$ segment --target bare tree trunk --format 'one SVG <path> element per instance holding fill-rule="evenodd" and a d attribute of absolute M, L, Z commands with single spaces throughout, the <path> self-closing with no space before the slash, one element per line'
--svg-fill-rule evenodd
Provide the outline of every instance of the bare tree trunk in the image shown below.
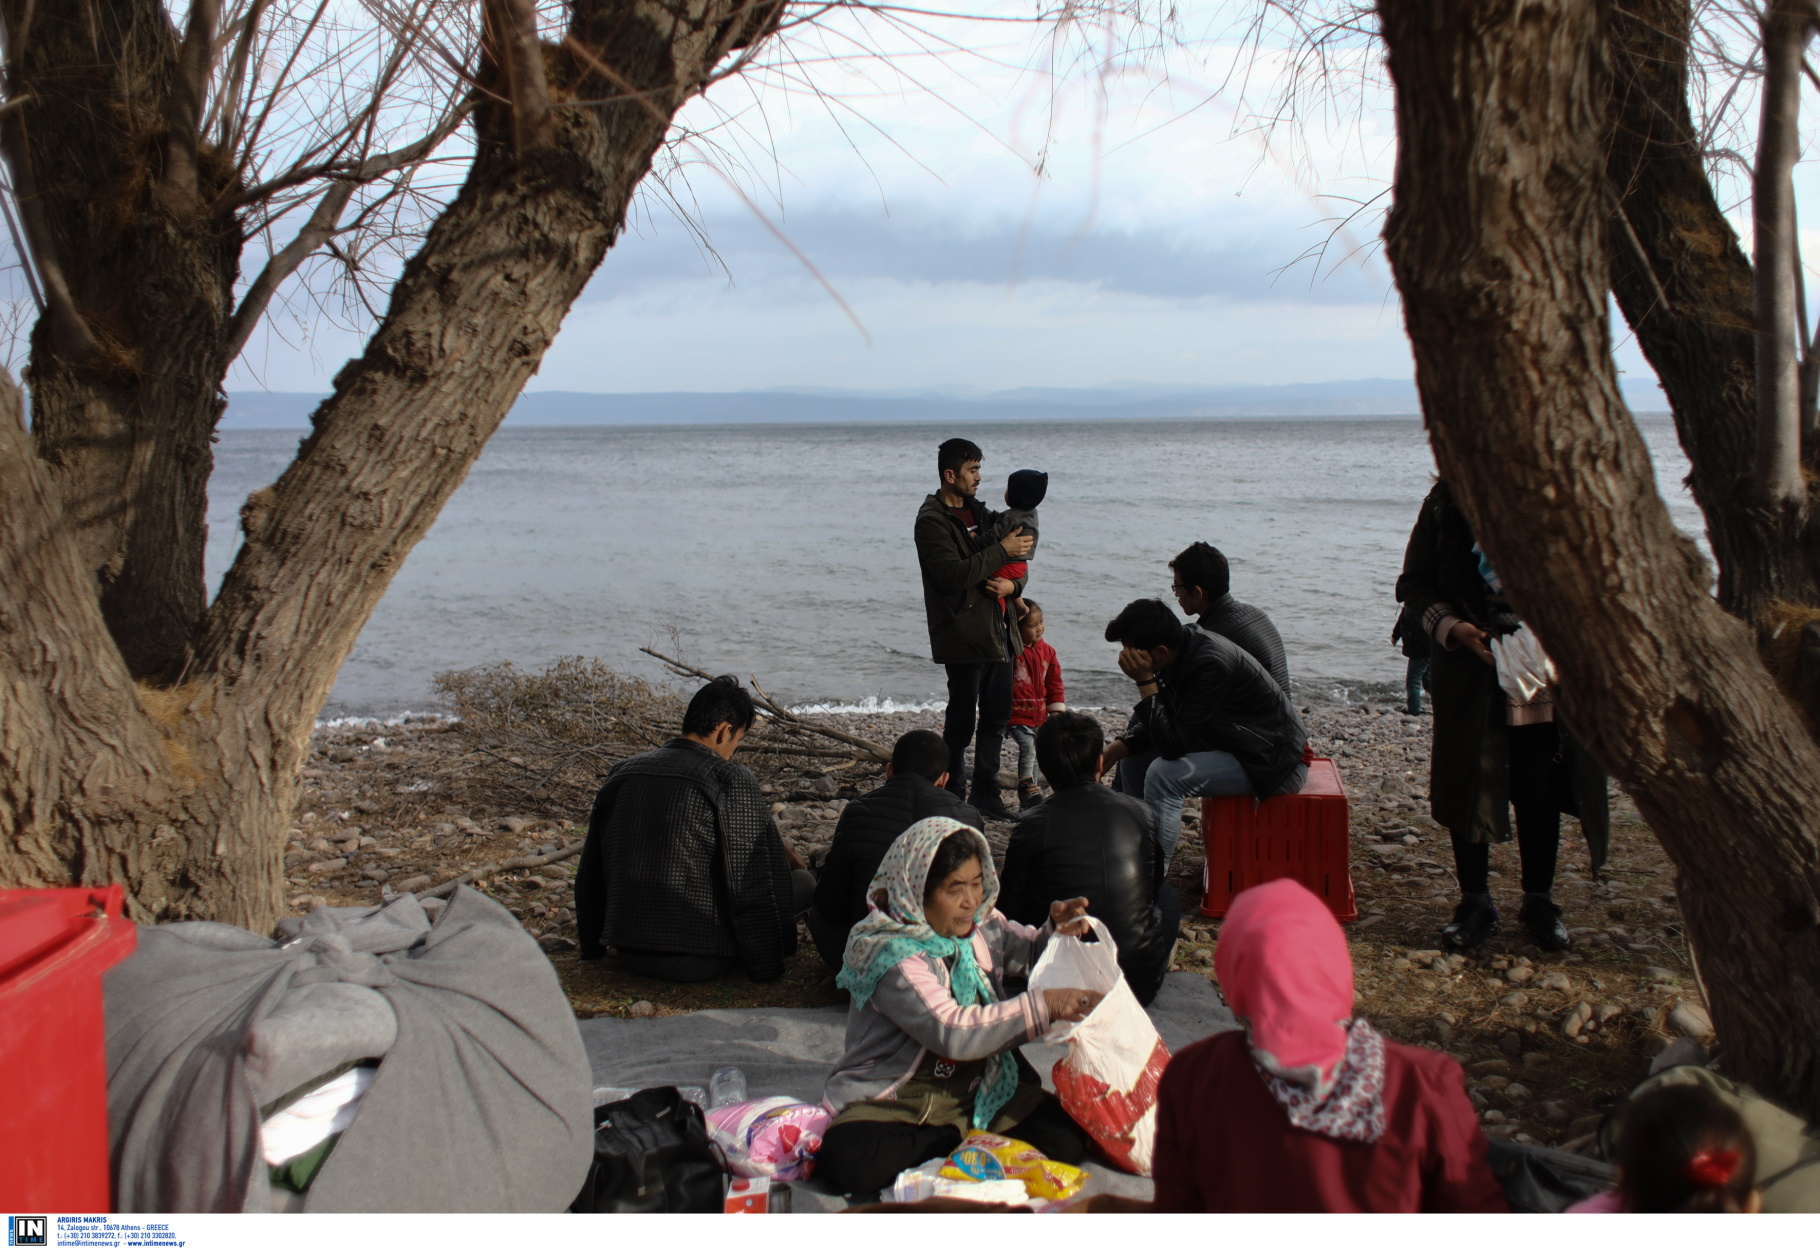
<path fill-rule="evenodd" d="M 1688 484 L 1703 513 L 1718 568 L 1718 601 L 1748 623 L 1759 622 L 1772 602 L 1820 603 L 1815 535 L 1796 518 L 1764 505 L 1751 485 L 1757 435 L 1753 270 L 1711 189 L 1688 105 L 1687 67 L 1690 12 L 1688 0 L 1629 0 L 1609 11 L 1608 45 L 1612 64 L 1607 171 L 1619 204 L 1608 229 L 1612 287 L 1617 302 L 1666 392 L 1691 469 Z"/>
<path fill-rule="evenodd" d="M 779 7 L 740 0 L 689 0 L 658 8 L 627 0 L 575 0 L 565 46 L 511 49 L 515 78 L 490 61 L 474 116 L 479 147 L 465 183 L 395 287 L 389 309 L 362 356 L 342 369 L 294 463 L 273 487 L 255 494 L 242 511 L 246 540 L 217 597 L 189 637 L 181 684 L 139 685 L 108 634 L 93 587 L 94 534 L 87 518 L 67 516 L 69 498 L 108 500 L 122 456 L 114 449 L 78 467 L 66 456 L 55 481 L 16 423 L 0 425 L 0 644 L 0 878 L 22 884 L 127 880 L 140 918 L 204 917 L 265 929 L 283 909 L 280 852 L 312 723 L 348 650 L 409 550 L 427 531 L 542 358 L 565 314 L 623 227 L 628 206 L 675 114 L 732 51 L 771 34 Z M 538 118 L 515 115 L 541 98 L 571 102 Z M 93 217 L 69 225 L 72 250 L 85 246 Z M 207 336 L 200 349 L 171 367 L 200 371 Z M 549 83 L 526 79 L 541 67 Z"/>
<path fill-rule="evenodd" d="M 1756 367 L 1758 421 L 1754 477 L 1756 490 L 1767 506 L 1799 512 L 1806 495 L 1801 466 L 1798 355 L 1795 339 L 1795 268 L 1798 254 L 1792 172 L 1799 155 L 1799 101 L 1802 57 L 1808 28 L 1804 5 L 1792 0 L 1771 0 L 1761 22 L 1765 74 L 1761 91 L 1761 115 L 1753 187 Z"/>
<path fill-rule="evenodd" d="M 1683 910 L 1699 950 L 1730 1071 L 1801 1111 L 1820 1111 L 1820 751 L 1759 661 L 1749 632 L 1708 597 L 1703 562 L 1673 526 L 1653 485 L 1648 452 L 1618 393 L 1606 316 L 1608 200 L 1602 118 L 1609 102 L 1603 4 L 1596 0 L 1379 0 L 1396 100 L 1400 148 L 1386 240 L 1416 357 L 1418 384 L 1435 454 L 1522 613 L 1561 668 L 1561 709 L 1596 756 L 1633 795 L 1678 868 Z"/>
<path fill-rule="evenodd" d="M 9 162 L 31 193 L 23 207 L 45 224 L 41 247 L 60 271 L 87 336 L 75 340 L 45 322 L 34 335 L 28 375 L 33 395 L 33 433 L 63 501 L 112 635 L 134 675 L 177 674 L 207 602 L 204 577 L 206 490 L 213 463 L 210 439 L 224 406 L 225 337 L 242 238 L 233 219 L 205 213 L 194 195 L 160 196 L 180 43 L 159 0 L 49 5 L 0 0 L 8 30 L 30 29 L 9 40 L 9 89 L 21 103 L 6 118 Z M 208 200 L 223 190 L 226 171 L 193 152 L 182 158 Z"/>

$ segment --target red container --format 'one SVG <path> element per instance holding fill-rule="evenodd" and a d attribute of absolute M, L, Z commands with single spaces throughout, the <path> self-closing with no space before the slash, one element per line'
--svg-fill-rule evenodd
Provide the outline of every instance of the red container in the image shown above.
<path fill-rule="evenodd" d="M 1307 779 L 1298 794 L 1275 796 L 1261 802 L 1249 796 L 1202 800 L 1202 832 L 1206 854 L 1201 914 L 1222 918 L 1241 890 L 1281 877 L 1293 877 L 1323 899 L 1339 921 L 1356 921 L 1358 914 L 1349 867 L 1349 804 L 1333 760 L 1319 757 L 1310 764 Z"/>
<path fill-rule="evenodd" d="M 134 951 L 136 927 L 124 919 L 122 886 L 99 889 L 0 890 L 0 1054 L 0 1139 L 8 1143 L 0 1173 L 0 1211 L 42 1213 L 106 1212 L 111 1209 L 102 978 L 105 971 Z"/>

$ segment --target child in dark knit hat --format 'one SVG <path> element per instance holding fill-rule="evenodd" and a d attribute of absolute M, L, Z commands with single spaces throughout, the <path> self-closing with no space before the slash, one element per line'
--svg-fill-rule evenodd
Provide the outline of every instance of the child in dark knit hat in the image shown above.
<path fill-rule="evenodd" d="M 1046 494 L 1048 475 L 1038 470 L 1024 469 L 1010 474 L 1004 497 L 1006 511 L 1001 514 L 990 535 L 983 536 L 983 541 L 989 543 L 1005 537 L 1021 527 L 1022 532 L 1033 540 L 1033 545 L 1025 560 L 1008 563 L 997 570 L 994 576 L 1008 580 L 1023 579 L 1027 574 L 1026 562 L 1036 555 L 1035 541 L 1038 537 L 1038 508 Z M 1020 601 L 1014 601 L 1014 622 L 1023 615 Z"/>

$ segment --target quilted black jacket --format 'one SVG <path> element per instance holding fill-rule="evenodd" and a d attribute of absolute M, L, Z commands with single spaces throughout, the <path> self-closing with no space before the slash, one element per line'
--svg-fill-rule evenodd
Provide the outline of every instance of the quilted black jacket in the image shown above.
<path fill-rule="evenodd" d="M 887 850 L 899 835 L 913 823 L 932 816 L 946 816 L 977 829 L 984 829 L 980 814 L 946 789 L 939 788 L 918 773 L 898 774 L 868 794 L 849 802 L 840 815 L 813 899 L 816 910 L 831 923 L 849 929 L 867 914 L 866 892 Z"/>
<path fill-rule="evenodd" d="M 1166 929 L 1156 900 L 1163 880 L 1151 811 L 1144 803 L 1091 781 L 1062 788 L 1019 820 L 1007 849 L 998 906 L 1010 919 L 1039 927 L 1048 920 L 1051 901 L 1087 897 L 1090 914 L 1105 922 L 1118 947 L 1120 967 L 1139 1002 L 1148 1003 L 1159 989 L 1176 933 Z"/>
<path fill-rule="evenodd" d="M 743 765 L 722 759 L 706 746 L 678 737 L 658 749 L 622 761 L 611 770 L 594 803 L 574 891 L 581 958 L 598 959 L 606 946 L 653 952 L 738 958 L 755 981 L 778 979 L 796 944 L 789 868 L 781 839 L 752 773 Z"/>
<path fill-rule="evenodd" d="M 1186 628 L 1180 652 L 1169 668 L 1159 673 L 1160 693 L 1143 699 L 1135 709 L 1134 726 L 1123 737 L 1134 755 L 1154 749 L 1165 760 L 1211 750 L 1227 751 L 1237 758 L 1260 797 L 1276 795 L 1299 766 L 1306 735 L 1287 693 L 1249 653 L 1224 636 Z"/>
<path fill-rule="evenodd" d="M 1212 604 L 1195 622 L 1204 631 L 1222 635 L 1239 646 L 1259 662 L 1286 692 L 1291 689 L 1285 650 L 1280 634 L 1266 613 L 1227 594 Z"/>

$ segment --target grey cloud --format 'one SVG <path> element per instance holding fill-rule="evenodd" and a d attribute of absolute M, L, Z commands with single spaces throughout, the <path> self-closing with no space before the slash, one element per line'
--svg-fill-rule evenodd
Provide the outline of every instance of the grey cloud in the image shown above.
<path fill-rule="evenodd" d="M 833 282 L 878 278 L 906 281 L 973 281 L 997 284 L 1048 280 L 1098 284 L 1104 289 L 1162 298 L 1224 296 L 1235 299 L 1333 304 L 1381 303 L 1390 283 L 1379 262 L 1362 271 L 1355 263 L 1311 281 L 1311 263 L 1290 264 L 1320 236 L 1317 229 L 1292 226 L 1236 241 L 1228 234 L 1218 246 L 1201 248 L 1163 231 L 1130 233 L 1099 229 L 1074 234 L 1047 227 L 962 228 L 928 216 L 837 211 L 802 212 L 776 222 L 785 235 Z M 658 219 L 621 238 L 584 298 L 598 301 L 660 283 L 725 278 L 726 274 L 674 220 Z M 775 282 L 811 281 L 798 260 L 753 215 L 711 218 L 706 227 L 713 248 L 735 283 L 750 290 Z"/>

